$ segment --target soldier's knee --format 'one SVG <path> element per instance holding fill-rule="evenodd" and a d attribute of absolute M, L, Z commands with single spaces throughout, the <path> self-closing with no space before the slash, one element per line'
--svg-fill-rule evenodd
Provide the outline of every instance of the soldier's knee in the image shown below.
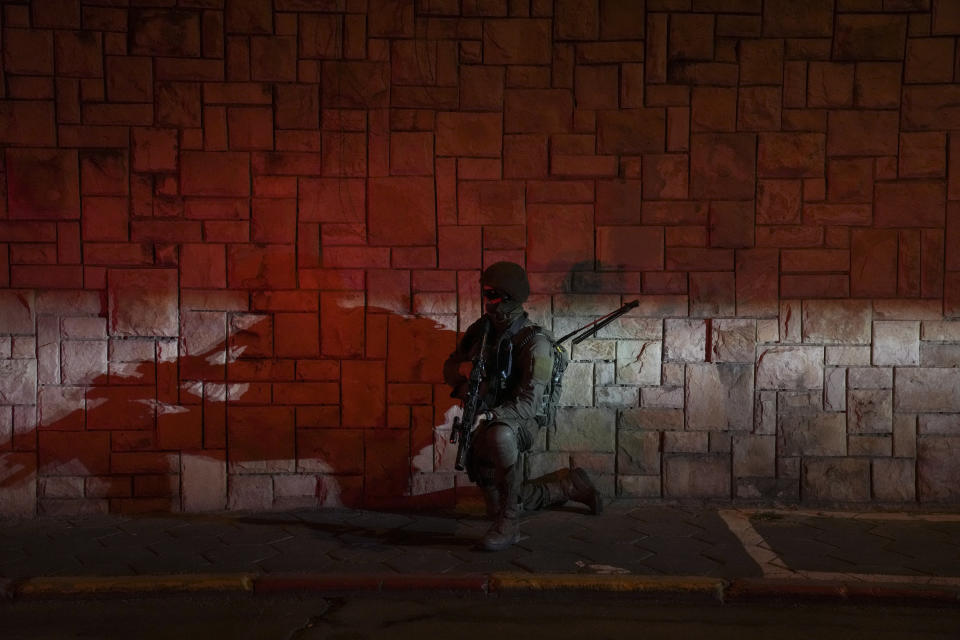
<path fill-rule="evenodd" d="M 494 423 L 488 430 L 488 448 L 496 465 L 500 467 L 509 467 L 516 464 L 519 455 L 519 451 L 516 433 L 511 427 L 503 423 Z"/>

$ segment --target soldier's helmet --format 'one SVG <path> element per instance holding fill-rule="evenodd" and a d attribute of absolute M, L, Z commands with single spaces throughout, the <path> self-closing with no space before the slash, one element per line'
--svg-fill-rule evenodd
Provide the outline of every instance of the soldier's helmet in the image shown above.
<path fill-rule="evenodd" d="M 483 272 L 481 278 L 481 284 L 498 290 L 507 295 L 511 300 L 521 303 L 525 302 L 529 296 L 530 286 L 525 270 L 519 265 L 512 262 L 503 261 L 492 264 Z"/>

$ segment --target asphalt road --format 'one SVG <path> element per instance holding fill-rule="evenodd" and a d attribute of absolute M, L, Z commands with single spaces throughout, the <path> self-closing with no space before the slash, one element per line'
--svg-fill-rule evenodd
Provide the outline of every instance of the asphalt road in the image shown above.
<path fill-rule="evenodd" d="M 360 596 L 328 598 L 306 595 L 273 596 L 231 595 L 176 596 L 138 599 L 45 600 L 0 603 L 1 637 L 6 640 L 105 639 L 231 638 L 240 640 L 279 639 L 369 640 L 400 639 L 499 640 L 536 637 L 565 640 L 709 638 L 715 640 L 759 638 L 831 640 L 935 639 L 960 638 L 960 607 L 947 608 L 815 603 L 789 603 L 725 604 L 698 602 L 661 602 L 613 597 L 523 597 L 441 596 L 430 594 L 403 598 Z"/>

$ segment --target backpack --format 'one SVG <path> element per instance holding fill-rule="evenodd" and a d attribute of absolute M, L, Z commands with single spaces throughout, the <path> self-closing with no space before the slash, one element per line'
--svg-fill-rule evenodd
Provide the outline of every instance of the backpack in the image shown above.
<path fill-rule="evenodd" d="M 542 396 L 540 405 L 535 418 L 540 427 L 556 427 L 555 420 L 560 397 L 562 393 L 562 379 L 569 362 L 569 358 L 566 349 L 560 344 L 554 342 L 551 335 L 539 326 L 530 327 L 529 334 L 520 341 L 518 348 L 525 346 L 539 333 L 548 339 L 551 345 L 552 369 L 550 381 Z"/>

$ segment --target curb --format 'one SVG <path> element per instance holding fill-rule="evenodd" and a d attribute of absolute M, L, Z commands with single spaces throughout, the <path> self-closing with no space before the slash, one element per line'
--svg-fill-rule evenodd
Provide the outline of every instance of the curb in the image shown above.
<path fill-rule="evenodd" d="M 414 574 L 400 575 L 392 574 L 344 575 L 330 574 L 332 575 L 291 575 L 261 576 L 254 580 L 254 593 L 278 593 L 294 591 L 324 592 L 339 591 L 429 591 L 488 592 L 489 579 L 486 574 L 460 575 Z"/>
<path fill-rule="evenodd" d="M 286 574 L 276 575 L 236 574 L 185 574 L 106 577 L 92 576 L 67 576 L 39 577 L 22 580 L 0 579 L 0 601 L 24 598 L 52 598 L 67 596 L 121 595 L 131 597 L 178 593 L 228 593 L 277 594 L 295 592 L 331 593 L 354 592 L 469 592 L 490 595 L 512 595 L 560 593 L 601 593 L 633 595 L 646 598 L 674 598 L 681 597 L 728 602 L 742 602 L 779 599 L 844 602 L 851 601 L 891 601 L 949 605 L 960 605 L 960 587 L 913 583 L 885 583 L 778 578 L 739 578 L 731 581 L 707 576 L 667 576 L 572 574 L 541 574 L 496 572 L 487 574 Z"/>
<path fill-rule="evenodd" d="M 935 603 L 941 604 L 960 603 L 960 587 L 903 583 L 878 583 L 838 581 L 826 581 L 756 578 L 743 578 L 733 580 L 725 590 L 725 601 L 741 601 L 782 598 L 812 600 L 850 601 L 857 600 L 889 600 Z"/>
<path fill-rule="evenodd" d="M 250 574 L 184 574 L 182 575 L 148 575 L 109 577 L 88 576 L 44 577 L 31 578 L 19 583 L 14 592 L 16 597 L 43 597 L 75 595 L 122 594 L 126 595 L 168 593 L 223 592 L 249 592 L 253 590 L 254 575 Z"/>
<path fill-rule="evenodd" d="M 543 574 L 493 573 L 490 577 L 491 592 L 504 593 L 556 592 L 582 591 L 629 593 L 647 596 L 706 596 L 722 602 L 726 583 L 724 579 L 695 576 L 682 577 L 664 576 L 569 574 Z"/>

